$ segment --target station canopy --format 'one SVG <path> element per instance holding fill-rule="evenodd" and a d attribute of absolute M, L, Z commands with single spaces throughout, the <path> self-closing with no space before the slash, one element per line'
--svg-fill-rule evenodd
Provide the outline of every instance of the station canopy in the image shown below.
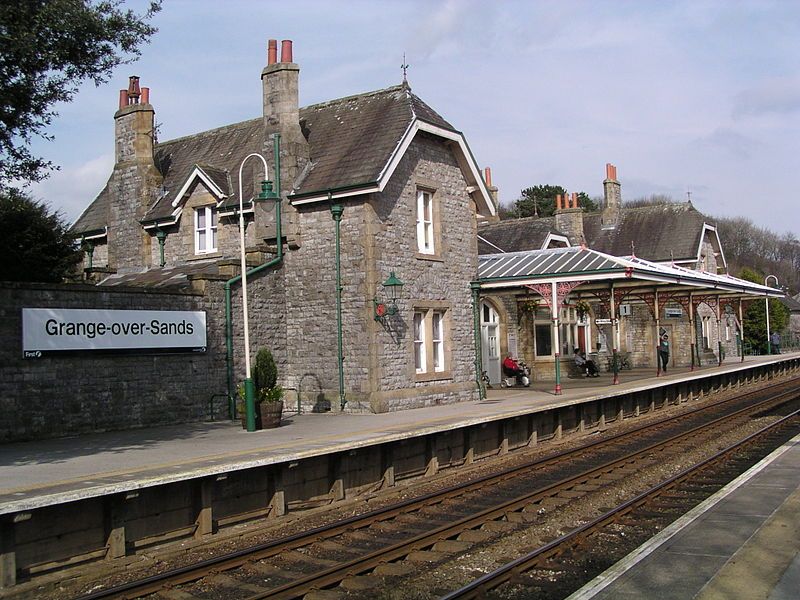
<path fill-rule="evenodd" d="M 710 296 L 731 298 L 784 297 L 783 291 L 727 275 L 693 270 L 669 264 L 656 263 L 633 256 L 617 257 L 584 247 L 569 247 L 540 250 L 483 255 L 479 256 L 478 281 L 482 292 L 508 290 L 515 288 L 541 288 L 542 284 L 565 284 L 570 290 L 585 291 L 606 289 L 648 291 L 656 290 L 674 294 L 690 292 L 695 296 Z"/>

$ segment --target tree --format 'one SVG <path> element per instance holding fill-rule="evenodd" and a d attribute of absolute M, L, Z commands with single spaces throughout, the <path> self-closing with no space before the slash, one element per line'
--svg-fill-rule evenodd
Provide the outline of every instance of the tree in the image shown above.
<path fill-rule="evenodd" d="M 765 303 L 760 298 L 752 302 L 743 316 L 744 320 L 743 326 L 745 341 L 752 348 L 763 354 L 767 353 L 766 312 Z M 769 299 L 769 315 L 771 331 L 784 331 L 789 321 L 789 311 L 778 299 Z M 740 274 L 740 278 L 763 285 L 764 279 L 760 273 L 748 268 L 743 268 Z"/>
<path fill-rule="evenodd" d="M 532 216 L 547 217 L 551 216 L 555 213 L 556 203 L 555 199 L 557 194 L 565 195 L 566 191 L 563 187 L 550 185 L 538 185 L 521 190 L 521 195 L 510 210 L 506 211 L 505 215 L 501 213 L 501 218 L 526 217 Z M 597 210 L 597 206 L 585 192 L 578 192 L 579 206 L 586 212 L 591 212 Z"/>
<path fill-rule="evenodd" d="M 77 243 L 68 232 L 68 226 L 59 212 L 51 213 L 44 203 L 35 201 L 13 188 L 0 193 L 0 223 L 3 223 L 4 233 L 0 238 L 0 255 L 4 256 L 0 264 L 0 280 L 13 281 L 60 282 L 71 274 L 83 258 Z"/>
<path fill-rule="evenodd" d="M 7 188 L 12 180 L 38 181 L 46 177 L 53 164 L 31 152 L 29 146 L 32 136 L 50 139 L 45 130 L 57 113 L 54 109 L 56 102 L 70 102 L 81 83 L 88 79 L 98 85 L 107 81 L 116 66 L 131 62 L 140 54 L 139 47 L 157 30 L 147 22 L 160 8 L 160 0 L 152 1 L 143 16 L 120 8 L 121 0 L 21 0 L 0 3 L 0 131 L 0 189 Z"/>

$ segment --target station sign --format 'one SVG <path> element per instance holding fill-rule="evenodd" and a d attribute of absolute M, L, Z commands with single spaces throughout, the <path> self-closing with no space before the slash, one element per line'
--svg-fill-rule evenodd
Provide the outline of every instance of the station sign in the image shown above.
<path fill-rule="evenodd" d="M 598 325 L 607 325 L 612 323 L 612 319 L 595 319 L 595 324 Z"/>
<path fill-rule="evenodd" d="M 207 343 L 206 316 L 204 311 L 109 310 L 108 310 L 43 308 L 22 308 L 23 339 L 23 358 L 39 358 L 47 353 L 84 351 L 117 352 L 205 352 Z"/>
<path fill-rule="evenodd" d="M 681 318 L 683 315 L 683 311 L 681 307 L 667 307 L 663 310 L 665 310 L 665 318 Z"/>

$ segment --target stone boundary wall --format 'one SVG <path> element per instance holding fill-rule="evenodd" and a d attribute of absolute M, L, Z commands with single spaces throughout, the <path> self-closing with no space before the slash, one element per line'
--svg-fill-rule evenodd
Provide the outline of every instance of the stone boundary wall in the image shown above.
<path fill-rule="evenodd" d="M 0 442 L 16 441 L 203 420 L 208 414 L 211 394 L 225 392 L 225 363 L 224 314 L 207 309 L 209 301 L 202 295 L 133 288 L 105 288 L 85 285 L 21 284 L 2 282 L 0 286 Z M 22 359 L 22 308 L 49 308 L 84 309 L 207 310 L 208 349 L 206 353 L 164 354 L 123 354 L 67 353 L 32 359 Z M 218 409 L 225 410 L 225 400 L 217 399 Z"/>

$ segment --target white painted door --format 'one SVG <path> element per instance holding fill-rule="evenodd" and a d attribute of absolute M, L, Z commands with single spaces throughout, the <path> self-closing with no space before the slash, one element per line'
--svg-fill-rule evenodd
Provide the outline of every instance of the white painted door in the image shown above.
<path fill-rule="evenodd" d="M 481 334 L 482 360 L 483 368 L 487 373 L 492 384 L 499 384 L 501 377 L 501 362 L 499 340 L 499 315 L 491 305 L 484 302 L 481 305 Z"/>

